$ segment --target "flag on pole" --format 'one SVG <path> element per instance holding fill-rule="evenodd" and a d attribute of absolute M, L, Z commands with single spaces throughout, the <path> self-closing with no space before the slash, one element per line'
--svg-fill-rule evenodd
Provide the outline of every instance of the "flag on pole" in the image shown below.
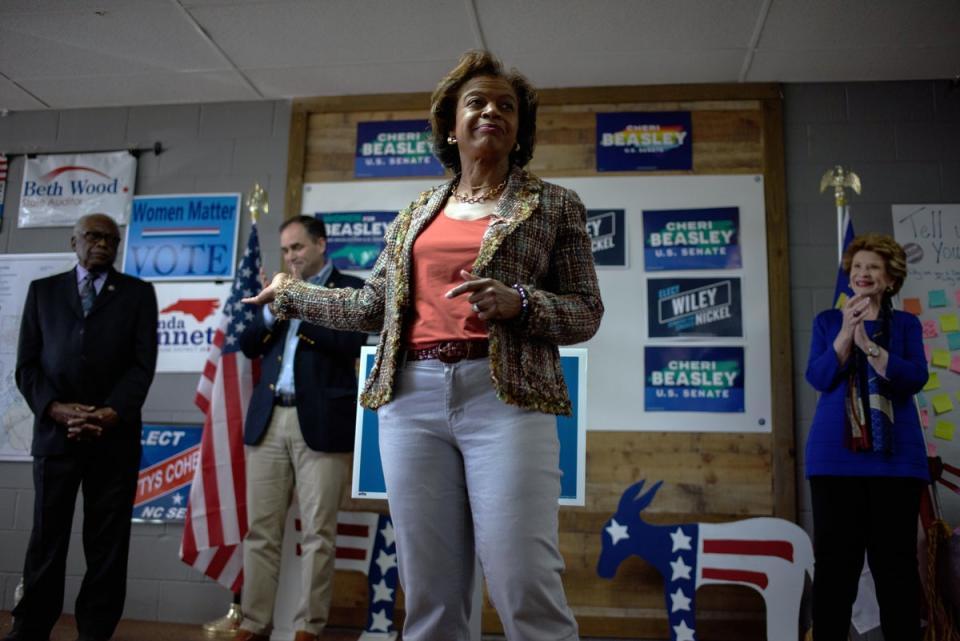
<path fill-rule="evenodd" d="M 240 298 L 254 295 L 261 288 L 258 279 L 261 263 L 257 226 L 254 222 L 236 277 L 198 385 L 195 402 L 205 415 L 200 451 L 200 462 L 192 482 L 180 553 L 181 560 L 237 593 L 242 585 L 242 556 L 241 543 L 247 531 L 246 492 L 243 434 L 245 416 L 253 388 L 259 378 L 259 359 L 250 360 L 240 351 L 239 336 L 259 311 L 258 306 L 241 304 Z"/>
<path fill-rule="evenodd" d="M 855 237 L 851 218 L 848 206 L 844 206 L 841 228 L 842 230 L 842 248 L 840 254 L 840 262 L 835 286 L 834 299 L 834 307 L 838 309 L 842 307 L 851 296 L 853 296 L 853 292 L 849 285 L 849 275 L 843 270 L 842 261 L 842 257 L 848 247 Z"/>

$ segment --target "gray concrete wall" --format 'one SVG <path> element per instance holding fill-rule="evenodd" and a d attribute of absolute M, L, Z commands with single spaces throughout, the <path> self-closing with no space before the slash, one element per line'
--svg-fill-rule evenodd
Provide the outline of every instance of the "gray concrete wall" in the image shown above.
<path fill-rule="evenodd" d="M 253 102 L 11 113 L 0 119 L 0 150 L 9 154 L 42 153 L 151 147 L 156 140 L 164 146 L 163 154 L 142 153 L 138 165 L 136 194 L 247 192 L 257 181 L 268 191 L 271 215 L 260 223 L 265 265 L 279 269 L 278 226 L 283 217 L 290 111 L 288 101 Z M 223 615 L 231 598 L 230 592 L 179 562 L 178 551 L 183 526 L 135 524 L 131 542 L 128 590 L 124 617 L 132 619 L 197 622 Z M 0 462 L 0 610 L 10 610 L 32 522 L 33 487 L 30 463 Z M 18 189 L 22 178 L 23 156 L 11 158 L 4 217 L 0 234 L 0 253 L 20 253 L 69 251 L 69 228 L 17 229 Z M 198 374 L 163 374 L 156 377 L 143 411 L 146 422 L 202 423 L 202 415 L 193 404 Z M 79 530 L 81 508 L 79 502 L 67 568 L 65 611 L 71 612 L 85 567 Z M 240 228 L 241 242 L 245 242 L 250 227 L 247 219 Z"/>
<path fill-rule="evenodd" d="M 819 194 L 820 177 L 836 163 L 854 170 L 863 180 L 863 195 L 849 197 L 855 232 L 893 233 L 891 205 L 895 203 L 960 203 L 960 88 L 952 88 L 948 82 L 925 82 L 798 84 L 785 86 L 785 132 L 793 336 L 799 506 L 801 523 L 812 531 L 809 492 L 804 469 L 804 445 L 816 404 L 816 394 L 804 379 L 814 314 L 831 306 L 837 267 L 836 211 L 832 194 Z"/>

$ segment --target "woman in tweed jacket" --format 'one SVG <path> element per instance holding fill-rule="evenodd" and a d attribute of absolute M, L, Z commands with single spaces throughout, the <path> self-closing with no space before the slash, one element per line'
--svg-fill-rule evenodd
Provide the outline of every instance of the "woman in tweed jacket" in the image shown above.
<path fill-rule="evenodd" d="M 557 544 L 559 473 L 555 415 L 572 412 L 560 365 L 558 346 L 585 341 L 596 332 L 603 312 L 582 203 L 574 192 L 543 181 L 522 169 L 533 154 L 537 97 L 522 75 L 504 72 L 498 60 L 483 52 L 468 52 L 434 91 L 431 110 L 435 154 L 457 174 L 453 181 L 424 193 L 398 215 L 386 233 L 386 245 L 363 289 L 326 290 L 280 275 L 251 302 L 272 302 L 279 317 L 296 317 L 333 328 L 381 332 L 376 358 L 360 401 L 379 413 L 381 454 L 396 535 L 400 578 L 405 590 L 406 618 L 403 636 L 408 641 L 453 641 L 468 638 L 475 550 L 508 639 L 565 641 L 579 637 L 566 601 L 560 576 L 564 565 Z"/>

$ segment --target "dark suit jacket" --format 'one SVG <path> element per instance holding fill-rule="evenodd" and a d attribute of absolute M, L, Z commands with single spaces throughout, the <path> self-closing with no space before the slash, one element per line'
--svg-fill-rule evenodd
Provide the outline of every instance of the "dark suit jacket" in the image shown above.
<path fill-rule="evenodd" d="M 299 340 L 295 354 L 294 375 L 299 426 L 306 443 L 312 450 L 330 452 L 353 451 L 355 426 L 357 383 L 355 361 L 366 340 L 366 334 L 332 330 L 301 321 L 298 332 Z M 260 380 L 253 392 L 248 409 L 244 430 L 244 442 L 250 446 L 259 443 L 268 428 L 274 407 L 274 388 L 280 373 L 289 321 L 277 321 L 270 330 L 266 328 L 262 313 L 258 311 L 253 322 L 241 332 L 240 343 L 244 354 L 250 358 L 262 357 Z M 334 268 L 325 286 L 362 288 L 363 280 L 342 274 Z"/>
<path fill-rule="evenodd" d="M 139 451 L 141 432 L 141 409 L 154 375 L 157 353 L 157 304 L 152 285 L 111 269 L 89 315 L 83 316 L 75 270 L 33 281 L 29 287 L 22 318 L 16 368 L 17 385 L 35 415 L 33 440 L 31 452 L 35 457 L 68 453 L 93 446 Z M 54 401 L 112 407 L 120 415 L 120 426 L 105 432 L 98 441 L 79 443 L 66 439 L 66 429 L 46 416 L 47 407 Z"/>

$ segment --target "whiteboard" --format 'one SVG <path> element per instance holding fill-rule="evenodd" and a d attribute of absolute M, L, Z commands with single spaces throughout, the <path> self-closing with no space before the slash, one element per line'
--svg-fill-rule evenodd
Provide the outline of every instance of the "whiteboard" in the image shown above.
<path fill-rule="evenodd" d="M 548 180 L 577 191 L 588 209 L 624 209 L 627 229 L 628 268 L 597 269 L 605 312 L 598 334 L 582 346 L 589 349 L 591 364 L 588 376 L 588 430 L 618 431 L 769 432 L 772 428 L 771 377 L 764 179 L 758 175 L 735 175 L 727 176 L 664 176 L 561 178 Z M 644 408 L 644 346 L 694 345 L 743 348 L 745 401 L 744 412 L 647 412 Z M 644 271 L 642 215 L 644 210 L 738 207 L 742 267 L 733 270 L 659 271 L 649 274 Z M 742 337 L 650 339 L 647 324 L 647 277 L 691 276 L 695 277 L 734 276 L 741 278 L 743 321 Z M 424 190 L 441 183 L 436 180 L 312 183 L 304 185 L 302 212 L 310 216 L 317 212 L 403 209 Z"/>

